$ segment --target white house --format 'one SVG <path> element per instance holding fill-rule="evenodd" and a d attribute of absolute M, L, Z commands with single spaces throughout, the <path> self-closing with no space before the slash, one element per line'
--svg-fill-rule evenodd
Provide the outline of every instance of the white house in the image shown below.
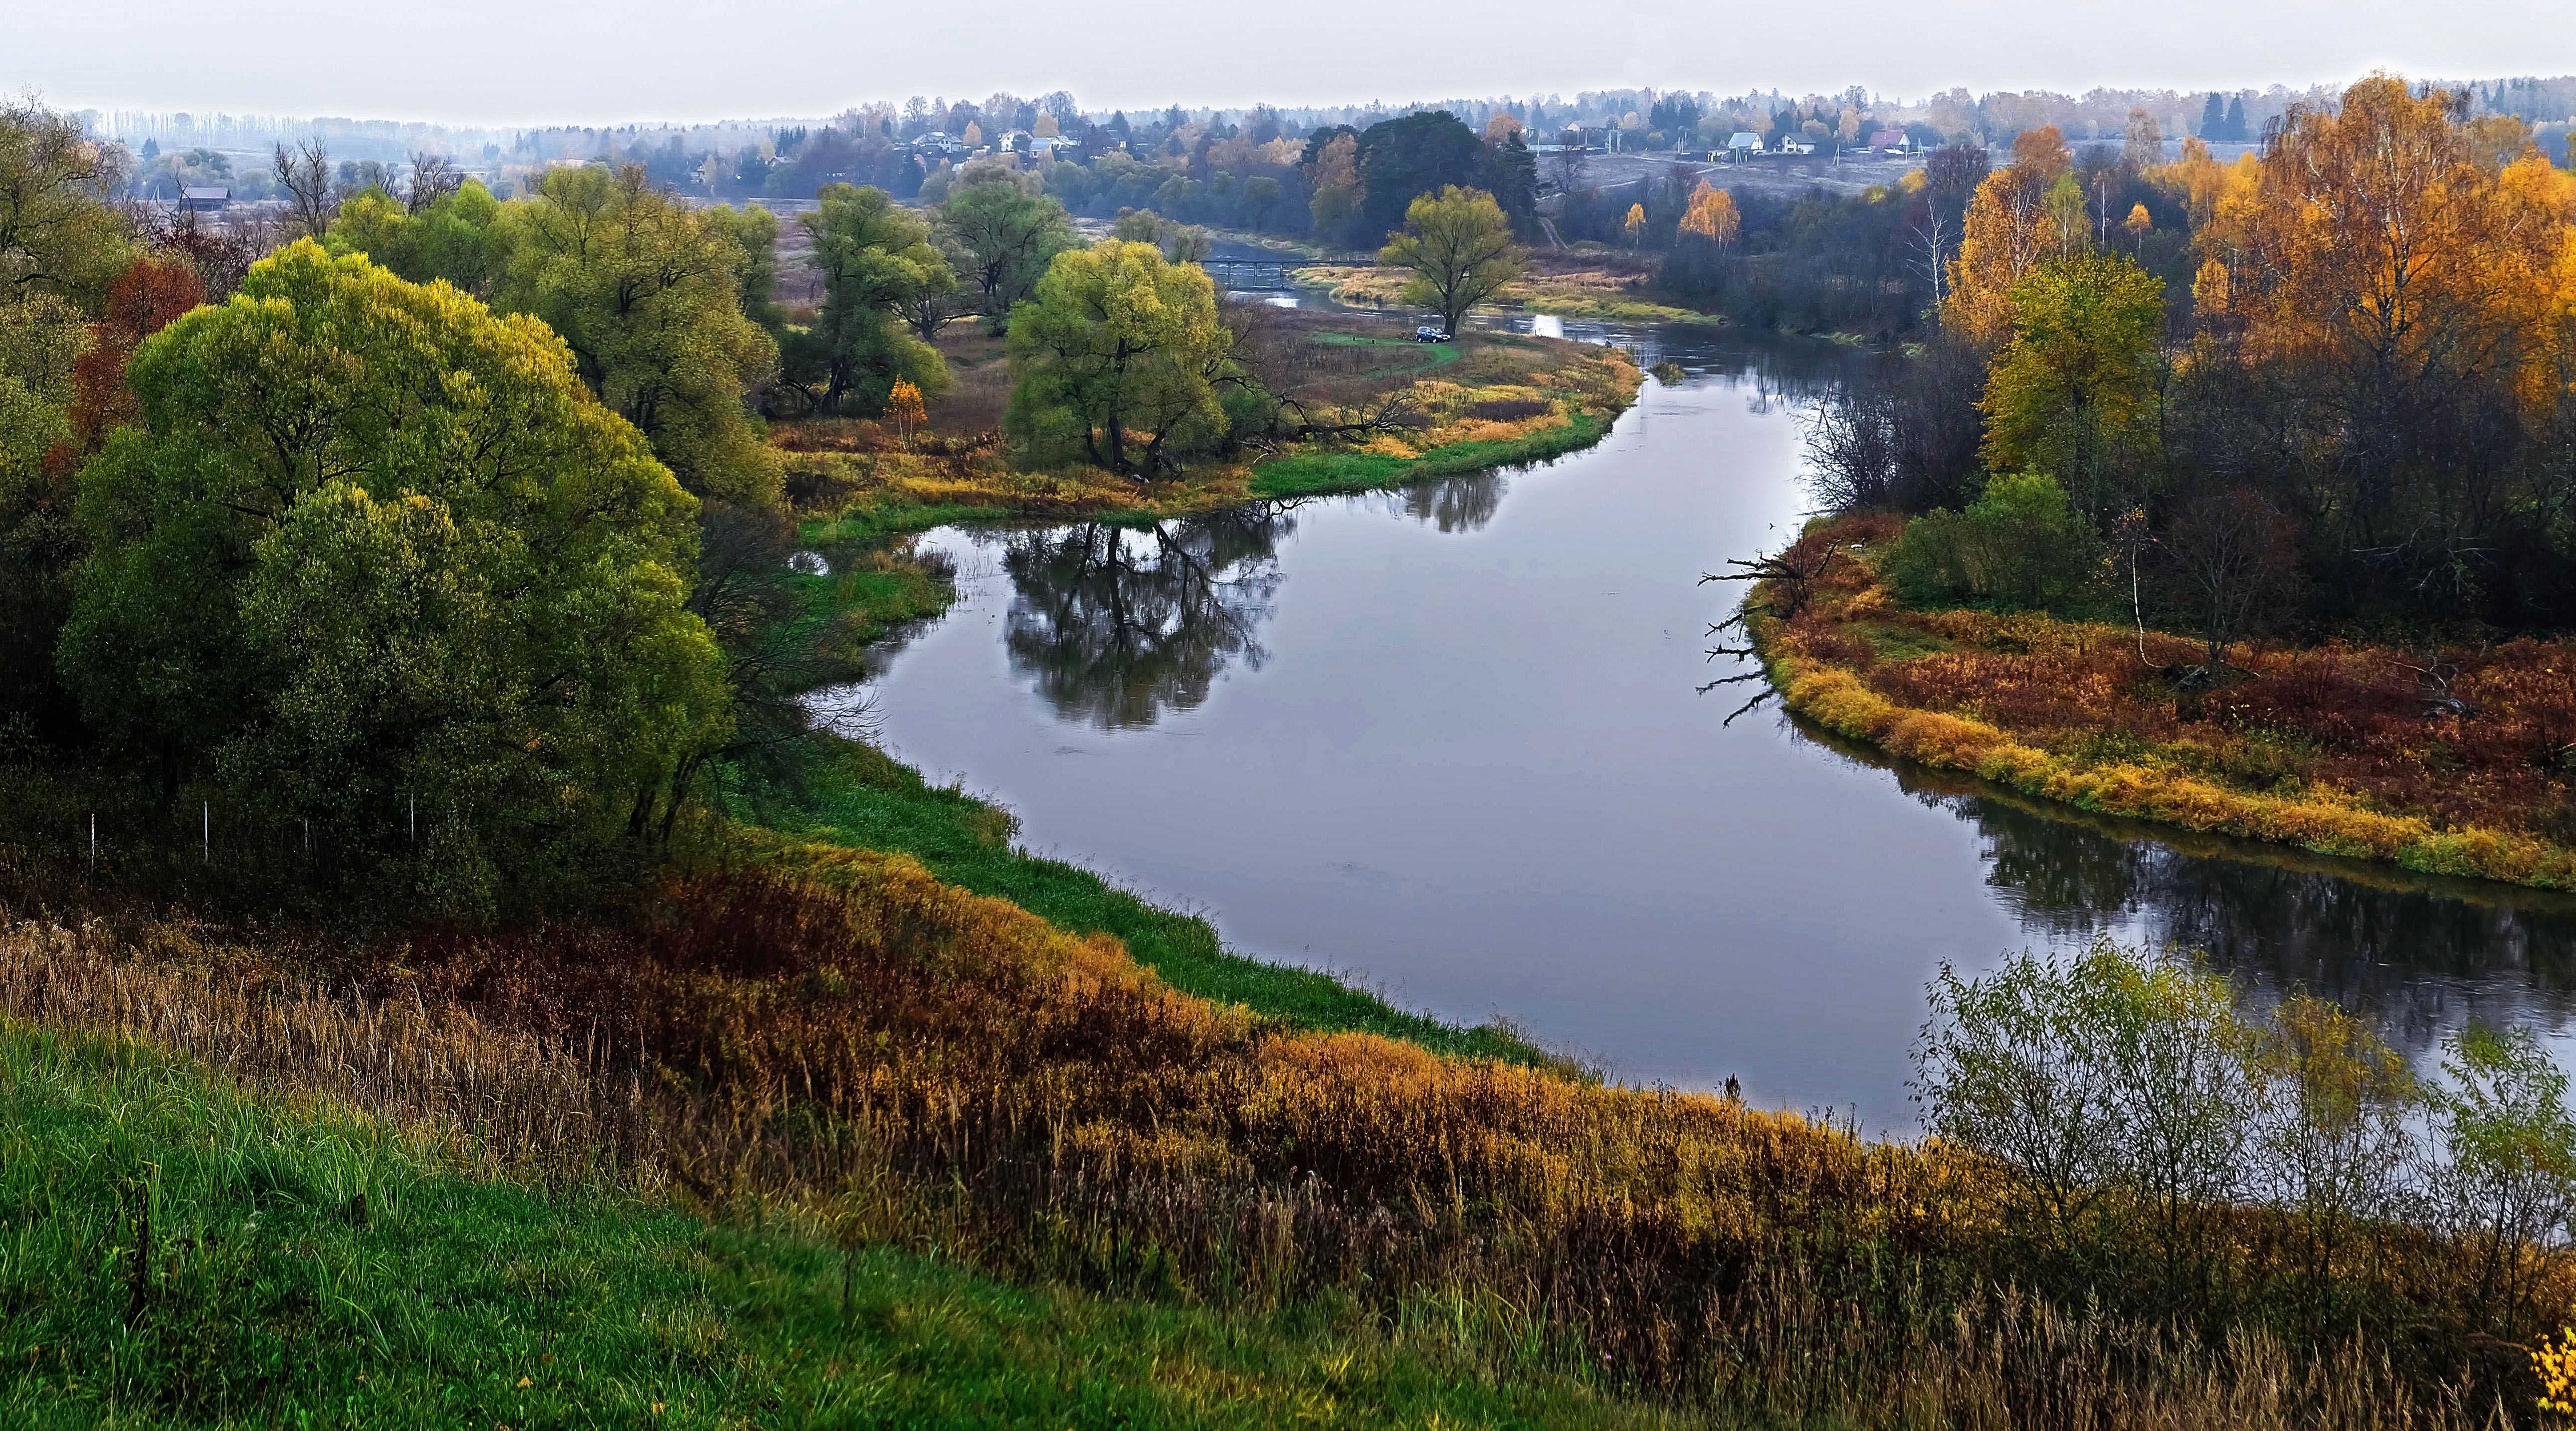
<path fill-rule="evenodd" d="M 1761 137 L 1753 131 L 1735 131 L 1729 139 L 1726 148 L 1730 157 L 1748 157 L 1762 152 L 1763 148 Z"/>
<path fill-rule="evenodd" d="M 1797 134 L 1793 133 L 1783 136 L 1776 152 L 1792 155 L 1805 155 L 1813 153 L 1816 146 Z"/>

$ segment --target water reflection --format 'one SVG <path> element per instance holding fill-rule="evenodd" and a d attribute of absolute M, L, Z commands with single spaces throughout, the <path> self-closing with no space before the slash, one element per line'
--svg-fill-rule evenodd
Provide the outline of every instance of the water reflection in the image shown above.
<path fill-rule="evenodd" d="M 1969 821 L 1981 837 L 1987 882 L 2025 930 L 2041 943 L 2063 945 L 2102 932 L 2205 951 L 2215 967 L 2243 977 L 2259 996 L 2298 986 L 2374 1016 L 2397 1044 L 2419 1057 L 2465 1019 L 2559 1027 L 2576 1013 L 2576 897 L 2485 882 L 2450 879 L 2045 805 L 1972 779 L 1892 762 L 1801 726 L 1801 733 L 1864 763 L 1892 769 L 1901 788 L 1919 802 Z"/>
<path fill-rule="evenodd" d="M 1256 631 L 1270 617 L 1280 580 L 1276 547 L 1295 527 L 1286 504 L 1264 503 L 1135 530 L 1096 522 L 1007 535 L 1001 564 L 1016 592 L 1006 618 L 1004 644 L 1014 671 L 1029 677 L 1060 717 L 1110 729 L 1151 725 L 1167 710 L 1190 710 L 1205 701 L 1218 675 L 1235 660 L 1257 671 L 1267 658 Z"/>
<path fill-rule="evenodd" d="M 1441 533 L 1468 533 L 1482 529 L 1492 520 L 1509 488 L 1506 476 L 1498 471 L 1476 475 L 1446 478 L 1402 489 L 1400 496 L 1402 510 L 1408 517 L 1432 525 Z"/>

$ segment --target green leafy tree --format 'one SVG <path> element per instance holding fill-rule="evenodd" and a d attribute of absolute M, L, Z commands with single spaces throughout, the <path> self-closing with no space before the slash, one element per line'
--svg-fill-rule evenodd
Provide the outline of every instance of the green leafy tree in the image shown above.
<path fill-rule="evenodd" d="M 1172 466 L 1171 450 L 1199 438 L 1222 435 L 1225 419 L 1213 387 L 1231 357 L 1231 335 L 1221 321 L 1214 286 L 1202 267 L 1170 264 L 1153 244 L 1115 240 L 1058 255 L 1032 297 L 1013 311 L 1008 347 L 1017 377 L 1008 418 L 1016 435 L 1039 451 L 1077 442 L 1086 459 L 1119 475 L 1147 480 Z M 1140 434 L 1145 441 L 1140 455 L 1132 443 Z"/>
<path fill-rule="evenodd" d="M 2152 452 L 2164 370 L 2158 342 L 2163 322 L 2163 283 L 2124 255 L 2089 253 L 2046 261 L 2012 289 L 2013 331 L 1990 370 L 1982 406 L 1987 418 L 1984 458 L 1994 471 L 2045 471 L 2056 475 L 2087 510 L 2097 512 L 2114 497 L 2116 476 Z"/>
<path fill-rule="evenodd" d="M 1939 508 L 1909 523 L 1886 557 L 1886 570 L 1900 597 L 1914 606 L 1973 600 L 2019 609 L 2061 607 L 2087 593 L 2105 571 L 2099 534 L 2070 504 L 2062 487 L 2047 474 L 2023 473 L 1994 477 L 1977 500 L 1960 513 Z"/>
<path fill-rule="evenodd" d="M 1378 255 L 1380 265 L 1412 270 L 1403 294 L 1406 301 L 1435 309 L 1441 315 L 1444 334 L 1454 337 L 1465 312 L 1517 280 L 1525 271 L 1522 256 L 1502 208 L 1486 192 L 1449 186 L 1436 195 L 1426 194 L 1413 200 L 1406 213 L 1405 226 Z"/>
<path fill-rule="evenodd" d="M 59 654 L 61 668 L 99 730 L 161 763 L 166 789 L 187 778 L 213 780 L 238 808 L 309 825 L 326 870 L 445 908 L 483 909 L 671 809 L 691 756 L 724 736 L 722 658 L 686 600 L 699 509 L 635 428 L 590 398 L 567 347 L 536 319 L 495 315 L 450 287 L 413 285 L 358 256 L 331 257 L 309 238 L 258 264 L 227 305 L 197 309 L 141 345 L 129 370 L 140 413 L 81 474 L 80 516 L 93 544 Z"/>
<path fill-rule="evenodd" d="M 1480 137 L 1448 111 L 1422 111 L 1374 124 L 1358 137 L 1354 155 L 1360 195 L 1360 230 L 1352 237 L 1362 243 L 1378 243 L 1404 222 L 1414 199 L 1449 187 L 1473 184 L 1487 152 Z"/>
<path fill-rule="evenodd" d="M 957 291 L 956 273 L 933 239 L 932 226 L 877 188 L 834 184 L 821 191 L 819 206 L 800 220 L 812 236 L 815 262 L 825 282 L 825 300 L 812 332 L 791 355 L 791 376 L 807 384 L 821 410 L 837 412 L 851 405 L 874 416 L 897 381 L 909 381 L 925 393 L 937 394 L 949 385 L 944 362 L 923 337 L 904 331 L 908 323 L 936 329 L 937 323 L 926 312 Z"/>
<path fill-rule="evenodd" d="M 1061 202 L 1049 194 L 1031 191 L 1014 172 L 996 167 L 974 167 L 960 173 L 940 205 L 941 222 L 969 259 L 966 275 L 978 292 L 990 331 L 1002 333 L 1014 305 L 1030 296 L 1056 255 L 1079 243 Z"/>
<path fill-rule="evenodd" d="M 2527 1029 L 2498 1030 L 2474 1023 L 2451 1036 L 2442 1066 L 2448 1078 L 2430 1095 L 2446 1158 L 2437 1181 L 2457 1233 L 2477 1250 L 2475 1300 L 2488 1312 L 2493 1329 L 2511 1336 L 2521 1328 L 2534 1272 L 2522 1249 L 2559 1238 L 2576 1208 L 2576 1118 L 2567 1107 L 2568 1077 Z"/>
<path fill-rule="evenodd" d="M 611 172 L 587 166 L 552 171 L 534 198 L 502 207 L 493 235 L 507 256 L 494 307 L 542 318 L 571 347 L 581 379 L 602 402 L 644 432 L 656 454 L 693 493 L 742 505 L 769 506 L 781 501 L 782 473 L 744 399 L 777 369 L 777 343 L 744 312 L 738 281 L 749 262 L 728 222 L 710 219 L 651 187 L 639 166 Z"/>
<path fill-rule="evenodd" d="M 0 302 L 15 301 L 30 293 L 48 292 L 92 308 L 132 257 L 128 225 L 110 202 L 122 177 L 121 151 L 88 138 L 74 118 L 26 101 L 0 101 Z"/>
<path fill-rule="evenodd" d="M 71 570 L 81 548 L 67 477 L 55 457 L 75 436 L 70 411 L 75 391 L 75 371 L 88 335 L 80 311 L 53 293 L 36 292 L 13 302 L 0 301 L 0 742 L 13 742 L 37 727 L 67 723 L 55 718 L 64 706 L 52 679 L 52 643 L 68 604 Z"/>

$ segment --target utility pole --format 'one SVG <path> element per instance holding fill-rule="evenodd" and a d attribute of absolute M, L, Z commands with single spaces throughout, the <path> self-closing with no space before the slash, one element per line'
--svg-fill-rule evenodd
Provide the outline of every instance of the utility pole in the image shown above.
<path fill-rule="evenodd" d="M 201 807 L 201 863 L 211 864 L 211 824 L 209 799 Z"/>

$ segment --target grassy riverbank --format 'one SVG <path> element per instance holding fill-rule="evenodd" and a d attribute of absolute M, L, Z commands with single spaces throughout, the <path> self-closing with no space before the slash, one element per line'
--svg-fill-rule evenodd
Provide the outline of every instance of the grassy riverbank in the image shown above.
<path fill-rule="evenodd" d="M 1627 354 L 1611 347 L 1515 335 L 1472 334 L 1453 344 L 1419 345 L 1362 322 L 1304 319 L 1269 337 L 1307 377 L 1300 389 L 1316 414 L 1399 401 L 1415 416 L 1353 442 L 1302 441 L 1266 454 L 1249 448 L 1229 460 L 1207 460 L 1174 478 L 1141 484 L 1089 468 L 1025 471 L 988 434 L 1005 381 L 999 351 L 961 337 L 950 359 L 960 389 L 918 442 L 897 443 L 873 423 L 827 420 L 781 426 L 776 436 L 809 543 L 873 543 L 942 524 L 1095 518 L 1142 521 L 1201 513 L 1254 500 L 1389 486 L 1560 456 L 1598 440 L 1633 401 L 1643 376 Z"/>
<path fill-rule="evenodd" d="M 1865 515 L 1812 526 L 1792 553 L 1800 561 L 1844 551 L 1814 582 L 1796 616 L 1756 615 L 1750 633 L 1786 706 L 1830 730 L 1933 767 L 1958 770 L 2086 810 L 2398 864 L 2414 871 L 2576 889 L 2576 645 L 2536 641 L 2428 652 L 2340 642 L 2317 648 L 2231 647 L 2225 679 L 2208 688 L 2172 685 L 2165 674 L 2200 661 L 2199 643 L 2177 636 L 2030 613 L 1908 609 L 1896 600 L 1874 564 L 1902 530 L 1898 519 Z M 2458 709 L 2428 703 L 2427 671 L 2436 671 Z M 1758 590 L 1754 602 L 1786 613 L 1786 592 Z"/>
<path fill-rule="evenodd" d="M 1543 270 L 1508 286 L 1489 306 L 1561 317 L 1626 323 L 1677 322 L 1709 324 L 1724 321 L 1714 314 L 1655 301 L 1640 294 L 1635 275 L 1601 268 L 1561 265 L 1555 271 Z M 1402 292 L 1408 277 L 1404 271 L 1369 265 L 1316 263 L 1291 270 L 1289 279 L 1299 287 L 1326 294 L 1349 307 L 1404 307 Z"/>
<path fill-rule="evenodd" d="M 1227 949 L 1207 919 L 1157 907 L 1086 868 L 1031 854 L 1013 842 L 1017 824 L 1005 810 L 954 787 L 933 786 L 918 773 L 870 747 L 852 743 L 814 777 L 794 801 L 771 816 L 782 829 L 837 845 L 907 854 L 944 882 L 1010 902 L 1069 934 L 1111 936 L 1137 962 L 1183 993 L 1248 1010 L 1305 1031 L 1359 1031 L 1398 1039 L 1438 1052 L 1527 1063 L 1557 1063 L 1507 1027 L 1463 1028 L 1397 1008 L 1381 996 L 1324 974 L 1242 956 Z"/>

